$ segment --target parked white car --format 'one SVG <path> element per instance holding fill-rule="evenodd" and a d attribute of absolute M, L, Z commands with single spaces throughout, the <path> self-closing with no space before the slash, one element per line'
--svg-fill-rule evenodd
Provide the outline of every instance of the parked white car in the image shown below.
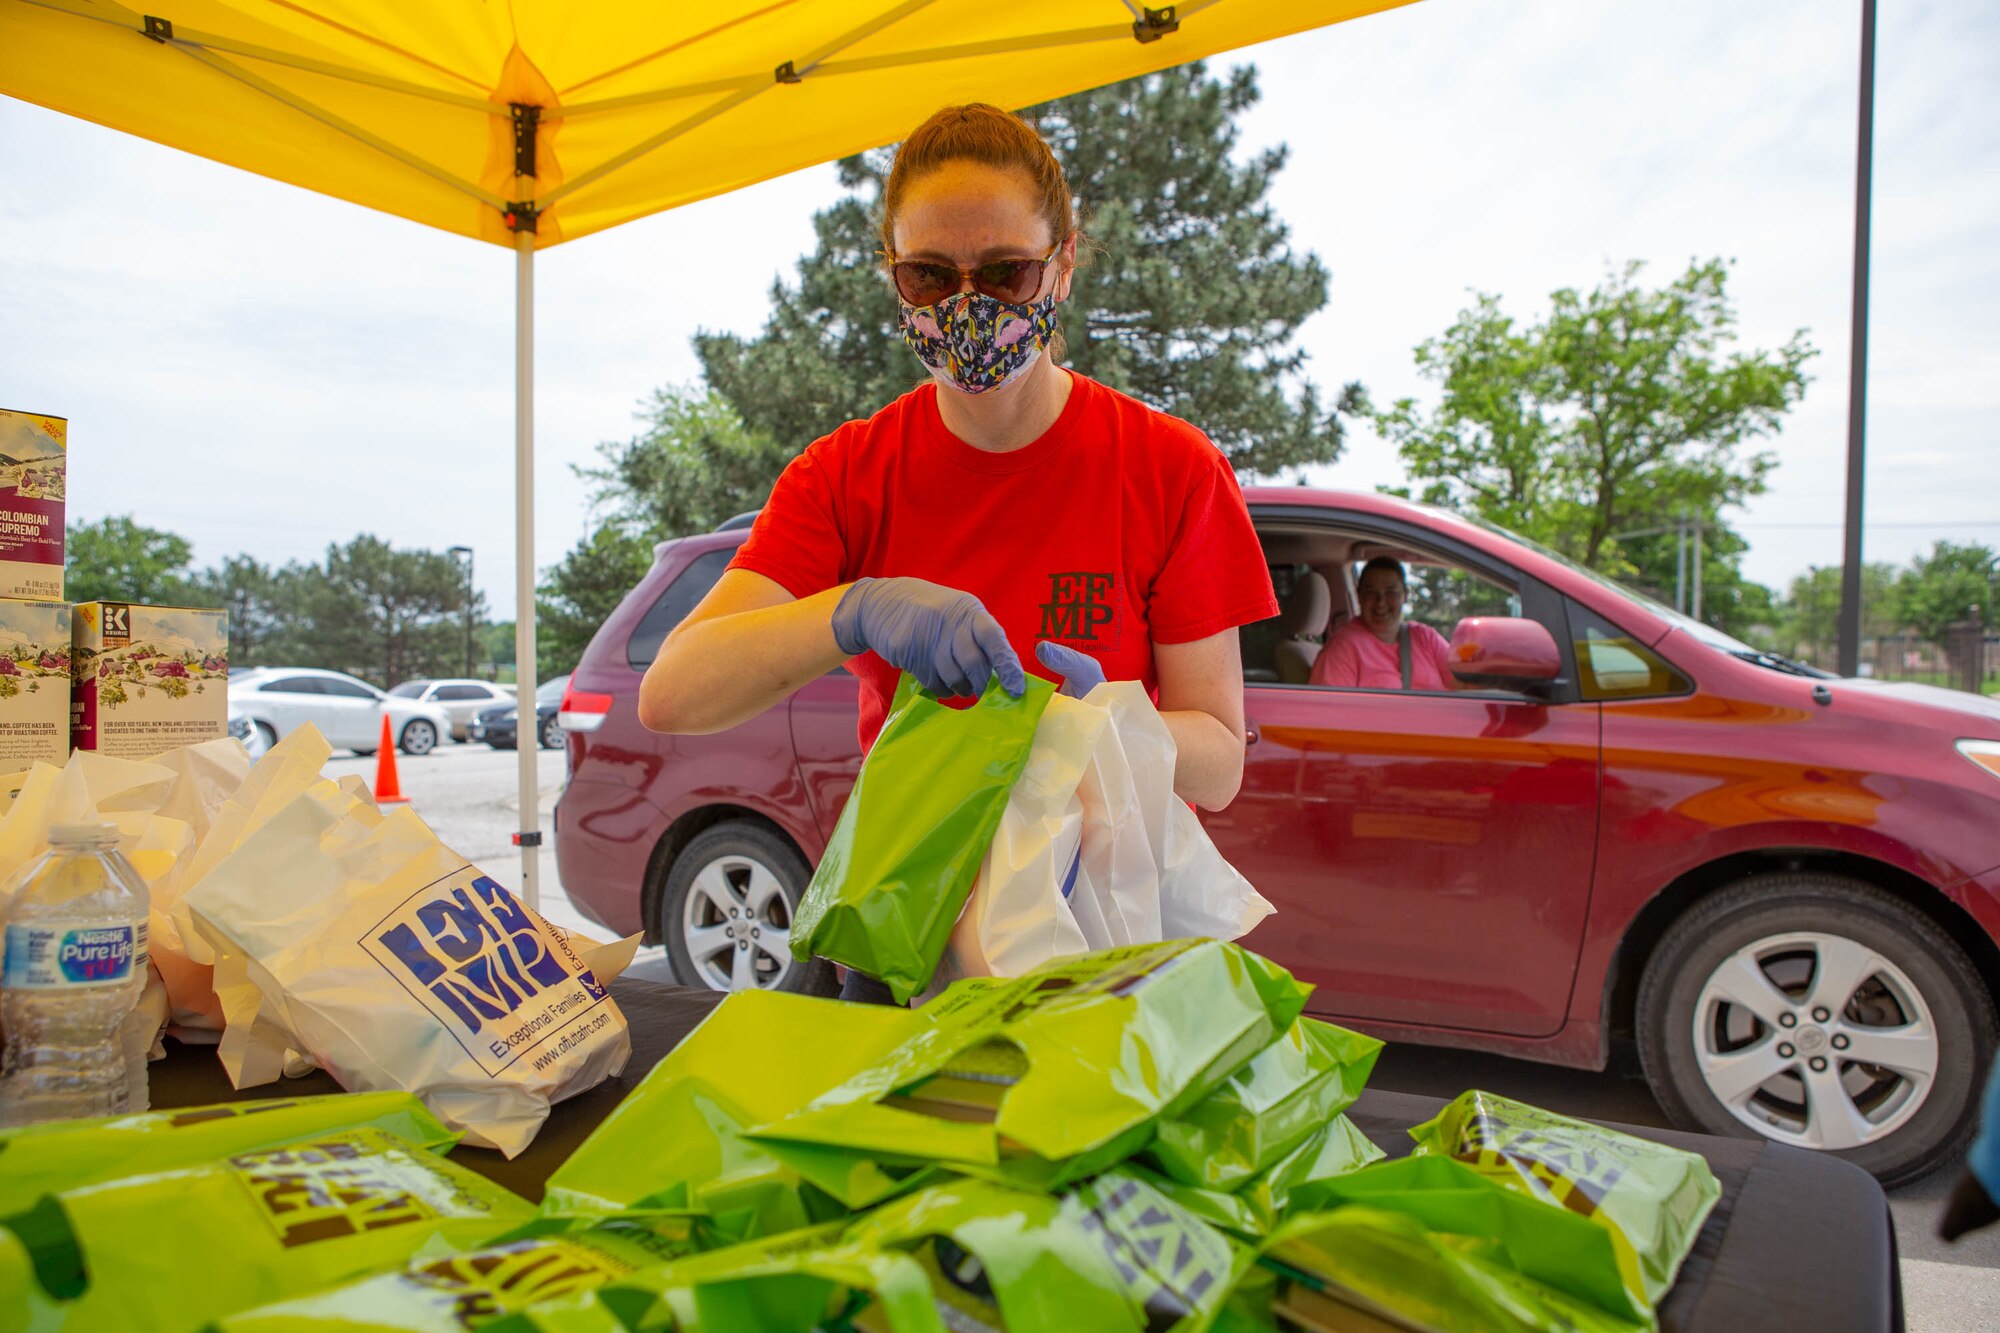
<path fill-rule="evenodd" d="M 317 726 L 333 747 L 365 756 L 374 754 L 380 745 L 382 718 L 387 714 L 398 749 L 412 757 L 428 753 L 451 731 L 451 716 L 438 704 L 393 697 L 346 673 L 310 668 L 260 667 L 231 672 L 228 691 L 230 731 L 259 753 L 307 722 Z"/>
<path fill-rule="evenodd" d="M 466 741 L 472 720 L 482 709 L 513 702 L 514 696 L 510 688 L 471 678 L 421 679 L 405 681 L 391 688 L 389 696 L 440 705 L 450 718 L 450 734 L 455 741 Z"/>

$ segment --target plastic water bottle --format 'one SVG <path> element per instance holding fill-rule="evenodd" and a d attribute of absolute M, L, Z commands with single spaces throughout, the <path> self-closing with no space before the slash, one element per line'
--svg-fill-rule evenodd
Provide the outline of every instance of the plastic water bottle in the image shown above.
<path fill-rule="evenodd" d="M 4 959 L 0 961 L 0 1015 L 5 1031 L 4 1064 L 0 1064 L 0 1121 L 12 1125 L 127 1112 L 144 1073 L 132 1071 L 131 1017 L 147 979 L 148 890 L 142 878 L 117 849 L 117 830 L 112 824 L 60 824 L 50 830 L 50 850 L 26 870 L 5 905 Z"/>

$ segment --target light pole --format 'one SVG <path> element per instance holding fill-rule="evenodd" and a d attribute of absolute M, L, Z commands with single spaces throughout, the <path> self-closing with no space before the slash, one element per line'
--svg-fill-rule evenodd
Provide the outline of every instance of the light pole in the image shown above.
<path fill-rule="evenodd" d="M 1837 639 L 1837 672 L 1847 678 L 1858 674 L 1863 580 L 1862 537 L 1865 470 L 1865 404 L 1869 279 L 1869 258 L 1876 18 L 1876 0 L 1862 0 L 1850 361 L 1850 387 L 1841 602 Z"/>
<path fill-rule="evenodd" d="M 465 617 L 465 676 L 470 677 L 474 675 L 473 570 L 473 550 L 470 546 L 456 545 L 447 549 L 455 560 L 462 561 L 465 577 L 464 613 Z"/>

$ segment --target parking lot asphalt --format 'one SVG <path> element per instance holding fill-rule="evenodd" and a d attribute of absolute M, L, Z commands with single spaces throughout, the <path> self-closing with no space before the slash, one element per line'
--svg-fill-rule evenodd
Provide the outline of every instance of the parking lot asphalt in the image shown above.
<path fill-rule="evenodd" d="M 1666 1126 L 1630 1050 L 1617 1051 L 1608 1071 L 1569 1070 L 1479 1053 L 1397 1044 L 1385 1050 L 1370 1081 L 1373 1087 L 1447 1098 L 1478 1087 L 1577 1117 L 1636 1125 Z M 1936 1239 L 1936 1216 L 1961 1167 L 1956 1161 L 1934 1174 L 1889 1193 L 1901 1254 L 1909 1330 L 1918 1333 L 2000 1328 L 2000 1224 L 1950 1246 Z M 399 757 L 399 777 L 411 805 L 447 845 L 512 889 L 520 886 L 520 854 L 510 841 L 518 825 L 516 754 L 475 743 L 446 744 L 423 758 Z M 606 932 L 581 916 L 562 892 L 553 855 L 545 844 L 541 859 L 542 911 L 553 923 L 602 938 Z M 546 835 L 567 771 L 562 750 L 539 752 L 540 824 Z M 641 949 L 631 972 L 661 981 L 674 981 L 662 948 Z M 327 768 L 332 777 L 356 772 L 373 781 L 378 761 L 338 754 Z"/>

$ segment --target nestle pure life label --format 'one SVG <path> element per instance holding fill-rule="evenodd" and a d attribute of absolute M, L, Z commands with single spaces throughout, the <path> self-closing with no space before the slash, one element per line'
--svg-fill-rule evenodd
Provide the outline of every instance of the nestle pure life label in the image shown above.
<path fill-rule="evenodd" d="M 73 607 L 71 731 L 73 747 L 128 759 L 148 759 L 169 750 L 227 735 L 227 620 L 225 611 L 96 602 Z"/>
<path fill-rule="evenodd" d="M 0 597 L 58 601 L 63 598 L 66 474 L 66 419 L 0 408 Z"/>
<path fill-rule="evenodd" d="M 66 761 L 70 743 L 71 669 L 71 609 L 63 603 L 0 599 L 0 775 L 23 771 L 38 761 L 59 765 Z"/>
<path fill-rule="evenodd" d="M 4 962 L 0 962 L 0 975 L 8 989 L 52 989 L 127 983 L 146 967 L 148 925 L 145 920 L 99 925 L 11 923 L 5 929 Z"/>

